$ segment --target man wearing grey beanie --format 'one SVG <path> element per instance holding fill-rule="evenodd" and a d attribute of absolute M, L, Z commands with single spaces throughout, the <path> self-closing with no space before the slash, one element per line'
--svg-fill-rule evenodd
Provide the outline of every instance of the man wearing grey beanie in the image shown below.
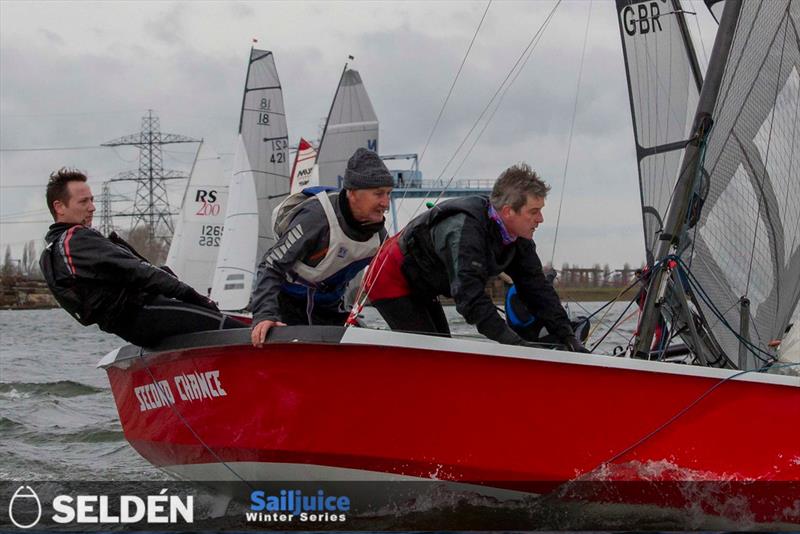
<path fill-rule="evenodd" d="M 373 258 L 386 236 L 384 213 L 388 210 L 394 181 L 380 157 L 375 152 L 360 147 L 349 159 L 343 182 L 343 190 L 339 192 L 309 188 L 302 192 L 309 197 L 291 208 L 277 209 L 275 222 L 277 242 L 266 253 L 258 269 L 258 274 L 251 301 L 253 316 L 251 339 L 254 346 L 262 346 L 270 329 L 274 326 L 297 325 L 344 325 L 349 313 L 344 307 L 343 297 L 349 283 Z M 285 201 L 296 200 L 294 195 Z"/>

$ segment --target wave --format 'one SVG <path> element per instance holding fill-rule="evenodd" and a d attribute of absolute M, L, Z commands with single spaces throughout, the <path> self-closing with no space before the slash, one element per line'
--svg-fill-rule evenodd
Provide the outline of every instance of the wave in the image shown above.
<path fill-rule="evenodd" d="M 8 429 L 23 427 L 23 424 L 8 418 L 4 417 L 0 417 L 0 430 L 10 430 Z"/>
<path fill-rule="evenodd" d="M 63 380 L 54 382 L 34 383 L 20 382 L 0 383 L 0 394 L 9 397 L 24 397 L 46 395 L 52 395 L 62 397 L 73 397 L 96 394 L 105 391 L 105 389 L 69 380 Z"/>

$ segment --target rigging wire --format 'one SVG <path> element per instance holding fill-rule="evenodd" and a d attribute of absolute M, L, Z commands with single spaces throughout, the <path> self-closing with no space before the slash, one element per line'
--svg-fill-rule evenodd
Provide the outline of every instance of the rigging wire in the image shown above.
<path fill-rule="evenodd" d="M 557 8 L 561 5 L 562 0 L 557 0 L 550 13 L 526 46 L 487 104 L 483 109 L 466 135 L 454 152 L 453 155 L 444 166 L 437 178 L 437 180 L 442 178 L 448 168 L 471 135 L 502 90 L 506 83 L 515 71 L 539 35 L 543 30 Z"/>
<path fill-rule="evenodd" d="M 615 329 L 622 321 L 623 316 L 627 313 L 630 308 L 637 300 L 633 298 L 615 321 L 597 342 L 591 347 L 590 352 L 594 352 L 595 349 L 604 341 L 608 334 L 615 330 Z"/>
<path fill-rule="evenodd" d="M 557 0 L 544 22 L 535 33 L 487 104 L 482 111 L 469 131 L 456 149 L 453 155 L 443 168 L 437 179 L 438 181 L 444 175 L 447 168 L 464 145 L 483 117 L 516 69 L 533 45 L 538 42 L 538 38 L 549 23 L 562 0 Z M 367 277 L 364 277 L 356 296 L 347 325 L 354 324 L 357 317 L 366 302 L 371 288 L 366 288 Z M 387 239 L 382 244 L 369 266 L 367 272 L 371 271 L 375 264 L 375 259 L 382 256 L 381 251 L 391 241 Z M 371 279 L 376 280 L 380 274 L 387 259 L 383 257 L 381 263 L 377 266 L 376 273 Z M 449 187 L 456 175 L 452 176 L 437 197 L 434 203 L 438 201 Z M 420 203 L 412 214 L 412 220 L 424 204 Z"/>
<path fill-rule="evenodd" d="M 495 115 L 501 106 L 504 99 L 510 88 L 515 82 L 527 64 L 535 49 L 545 32 L 541 32 L 536 38 L 536 40 L 528 52 L 521 66 L 516 72 L 511 80 L 504 88 L 494 108 L 484 123 L 480 131 L 473 141 L 459 165 L 453 173 L 451 177 L 448 181 L 448 185 L 452 182 L 459 173 L 461 169 L 468 160 L 473 150 L 493 119 Z M 549 15 L 544 24 L 545 29 L 549 24 L 553 17 Z"/>
<path fill-rule="evenodd" d="M 550 264 L 554 266 L 554 261 L 564 198 L 564 194 L 566 187 L 571 150 L 578 105 L 587 44 L 592 10 L 592 1 L 590 0 L 585 29 L 576 89 L 568 140 L 567 148 L 561 187 L 560 197 L 551 256 Z"/>
<path fill-rule="evenodd" d="M 418 161 L 418 165 L 421 164 L 429 145 L 442 117 L 447 104 L 451 96 L 475 41 L 493 0 L 489 0 L 464 56 L 437 117 L 427 139 Z"/>

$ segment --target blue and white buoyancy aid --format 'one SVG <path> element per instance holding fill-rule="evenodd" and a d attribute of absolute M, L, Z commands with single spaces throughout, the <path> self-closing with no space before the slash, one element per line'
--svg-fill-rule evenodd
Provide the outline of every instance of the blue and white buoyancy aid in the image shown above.
<path fill-rule="evenodd" d="M 287 279 L 281 286 L 283 291 L 295 297 L 304 298 L 312 292 L 315 305 L 330 306 L 339 302 L 347 288 L 347 284 L 364 268 L 368 265 L 377 252 L 381 244 L 379 232 L 372 236 L 369 240 L 361 242 L 349 238 L 341 227 L 327 192 L 323 191 L 314 195 L 322 206 L 329 225 L 329 243 L 326 255 L 316 266 L 312 267 L 298 260 L 294 265 L 291 273 L 287 273 Z"/>

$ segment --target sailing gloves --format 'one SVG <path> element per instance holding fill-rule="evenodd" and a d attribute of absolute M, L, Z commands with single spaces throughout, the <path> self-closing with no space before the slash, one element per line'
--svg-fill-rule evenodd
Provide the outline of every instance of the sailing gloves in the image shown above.
<path fill-rule="evenodd" d="M 590 353 L 590 351 L 573 335 L 561 339 L 563 343 L 569 351 L 573 352 L 584 353 Z"/>

